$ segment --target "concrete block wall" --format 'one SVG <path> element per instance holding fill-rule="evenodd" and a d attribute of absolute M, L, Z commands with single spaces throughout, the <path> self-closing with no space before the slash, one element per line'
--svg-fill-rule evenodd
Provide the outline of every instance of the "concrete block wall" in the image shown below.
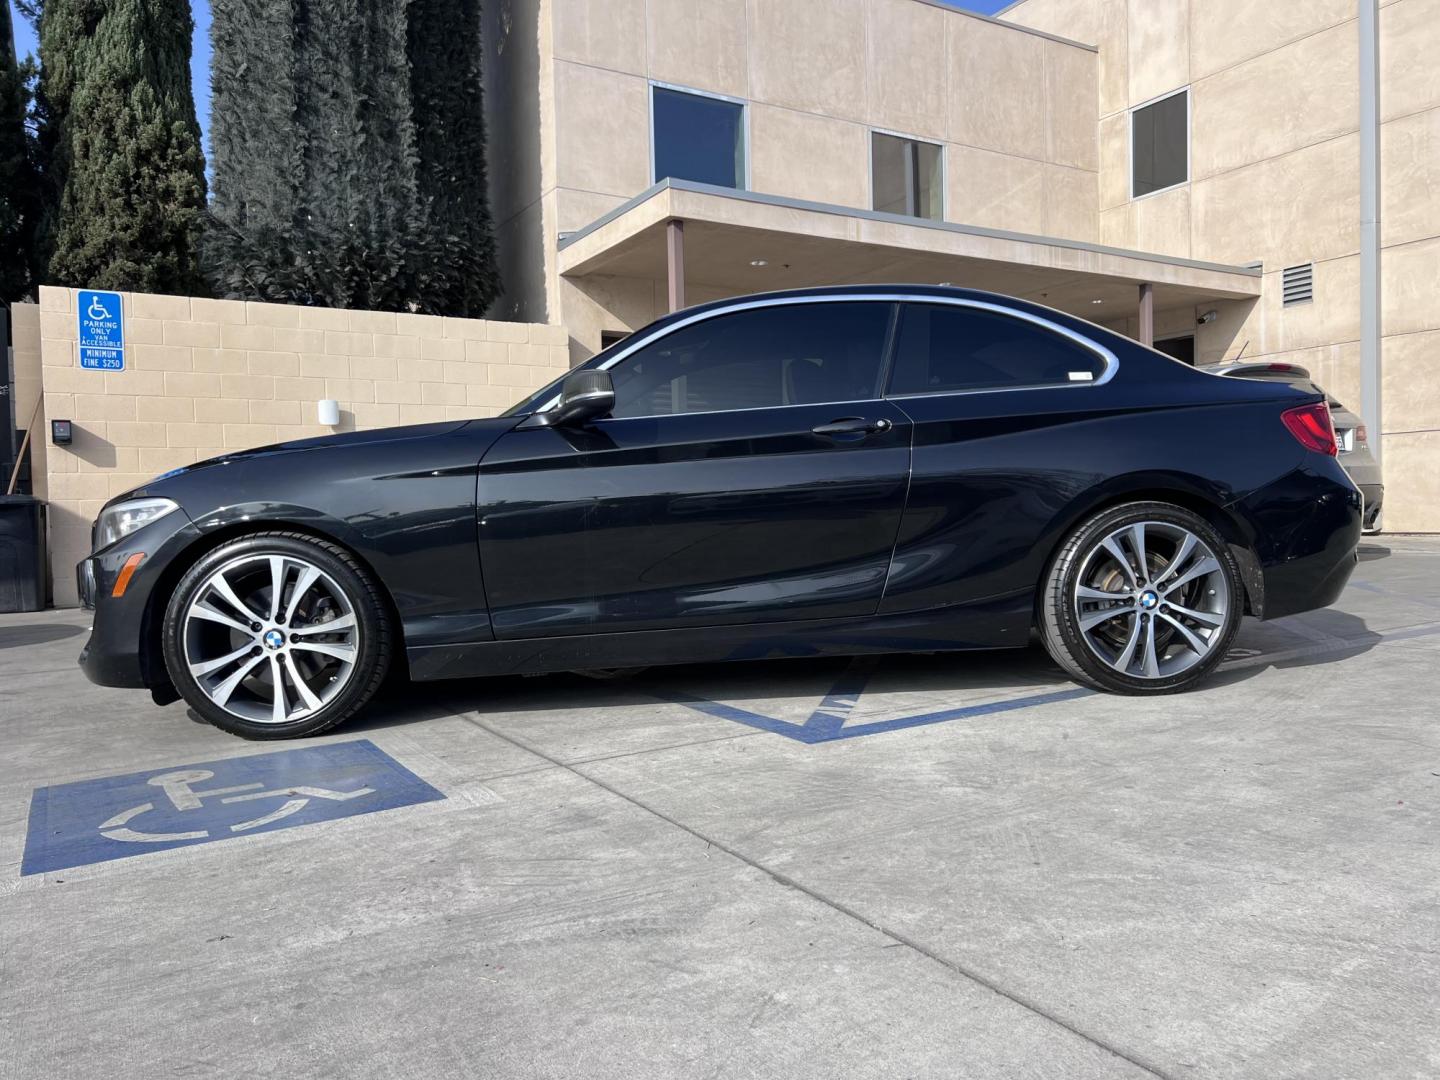
<path fill-rule="evenodd" d="M 124 294 L 126 370 L 104 373 L 78 367 L 75 289 L 46 287 L 37 306 L 16 305 L 17 365 L 27 384 L 43 385 L 44 405 L 37 434 L 48 442 L 48 419 L 67 418 L 74 422 L 74 443 L 36 449 L 37 492 L 50 502 L 50 544 L 55 605 L 76 604 L 72 566 L 88 552 L 90 524 L 105 501 L 170 469 L 229 451 L 336 432 L 495 415 L 568 369 L 567 335 L 560 326 L 129 293 Z M 342 422 L 333 428 L 318 424 L 317 402 L 328 397 L 339 401 Z M 23 392 L 16 404 L 29 416 Z"/>

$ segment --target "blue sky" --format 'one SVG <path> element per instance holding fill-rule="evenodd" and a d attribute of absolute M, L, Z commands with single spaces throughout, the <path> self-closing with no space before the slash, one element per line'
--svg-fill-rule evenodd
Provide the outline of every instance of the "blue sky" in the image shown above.
<path fill-rule="evenodd" d="M 191 70 L 198 118 L 202 131 L 208 131 L 210 106 L 209 99 L 209 70 L 210 49 L 209 38 L 210 16 L 209 0 L 191 0 L 196 29 L 192 55 Z M 11 7 L 16 40 L 16 53 L 21 56 L 37 51 L 34 33 L 27 20 Z M 991 15 L 1005 6 L 1012 0 L 943 0 L 952 6 Z"/>

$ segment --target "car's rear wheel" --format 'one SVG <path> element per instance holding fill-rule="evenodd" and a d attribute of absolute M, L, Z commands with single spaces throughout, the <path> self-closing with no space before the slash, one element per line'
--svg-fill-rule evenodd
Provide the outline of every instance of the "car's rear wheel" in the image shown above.
<path fill-rule="evenodd" d="M 383 681 L 390 654 L 389 618 L 379 589 L 349 552 L 335 544 L 301 534 L 275 532 L 243 536 L 205 555 L 183 576 L 167 606 L 162 634 L 167 668 L 177 690 L 197 713 L 219 728 L 247 738 L 270 739 L 311 735 L 330 729 L 360 710 Z"/>
<path fill-rule="evenodd" d="M 1126 694 L 1158 694 L 1186 690 L 1207 676 L 1225 657 L 1243 614 L 1243 595 L 1238 566 L 1223 538 L 1199 514 L 1169 503 L 1145 502 L 1121 505 L 1096 514 L 1073 532 L 1053 561 L 1041 597 L 1039 619 L 1042 640 L 1053 658 L 1078 681 L 1099 689 Z"/>

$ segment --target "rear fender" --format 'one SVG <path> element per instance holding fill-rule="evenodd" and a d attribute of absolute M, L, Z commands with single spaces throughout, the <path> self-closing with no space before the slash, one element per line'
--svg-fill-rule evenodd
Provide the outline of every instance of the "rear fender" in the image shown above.
<path fill-rule="evenodd" d="M 1041 547 L 1048 552 L 1041 581 L 1046 576 L 1065 539 L 1083 521 L 1111 507 L 1129 502 L 1152 501 L 1168 502 L 1188 509 L 1202 517 L 1220 534 L 1236 557 L 1246 595 L 1246 612 L 1259 616 L 1263 613 L 1264 597 L 1263 575 L 1255 547 L 1255 535 L 1253 525 L 1230 509 L 1237 497 L 1222 486 L 1193 474 L 1169 471 L 1140 471 L 1112 478 L 1088 490 L 1055 515 L 1045 533 Z"/>

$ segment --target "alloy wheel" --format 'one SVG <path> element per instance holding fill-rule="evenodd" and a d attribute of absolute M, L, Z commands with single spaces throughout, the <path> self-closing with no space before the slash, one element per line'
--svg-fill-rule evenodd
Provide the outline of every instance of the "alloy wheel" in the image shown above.
<path fill-rule="evenodd" d="M 1076 623 L 1087 648 L 1114 671 L 1129 678 L 1155 680 L 1175 677 L 1205 659 L 1222 640 L 1231 602 L 1230 591 L 1221 563 L 1207 542 L 1181 525 L 1158 521 L 1141 521 L 1110 531 L 1089 549 L 1076 576 L 1072 599 Z"/>
<path fill-rule="evenodd" d="M 352 679 L 360 641 L 355 607 L 343 588 L 323 569 L 293 554 L 246 554 L 221 564 L 194 590 L 184 614 L 182 636 L 185 664 L 198 687 L 218 708 L 253 723 L 286 724 L 314 715 L 332 701 Z"/>

